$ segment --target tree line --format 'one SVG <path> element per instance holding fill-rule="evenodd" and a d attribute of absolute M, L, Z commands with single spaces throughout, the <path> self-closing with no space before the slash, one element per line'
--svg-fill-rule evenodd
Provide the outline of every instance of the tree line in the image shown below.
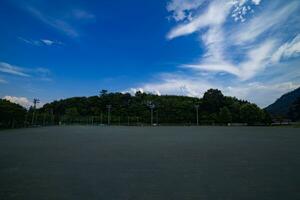
<path fill-rule="evenodd" d="M 9 108 L 8 104 L 13 105 L 2 99 L 1 105 L 4 101 L 5 113 L 1 108 L 1 126 L 12 127 L 14 122 L 14 126 L 44 125 L 81 123 L 86 124 L 107 124 L 134 125 L 160 124 L 181 125 L 226 125 L 229 123 L 246 123 L 249 125 L 267 125 L 271 123 L 271 117 L 267 112 L 261 109 L 256 105 L 249 102 L 232 97 L 224 96 L 220 90 L 215 89 L 211 89 L 204 93 L 203 98 L 199 98 L 183 96 L 165 95 L 158 95 L 147 93 L 137 92 L 134 96 L 128 93 L 110 92 L 106 90 L 102 90 L 98 96 L 84 97 L 76 97 L 59 100 L 48 103 L 38 109 L 32 107 L 27 111 L 20 106 L 13 104 L 17 108 L 15 118 L 14 115 L 14 109 Z"/>

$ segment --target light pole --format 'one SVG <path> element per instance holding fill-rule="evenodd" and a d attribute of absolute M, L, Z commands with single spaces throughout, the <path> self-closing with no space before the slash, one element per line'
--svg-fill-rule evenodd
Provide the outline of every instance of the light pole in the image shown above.
<path fill-rule="evenodd" d="M 107 107 L 108 111 L 108 120 L 107 118 L 108 122 L 108 125 L 110 125 L 110 114 L 112 106 L 110 105 L 105 106 Z"/>
<path fill-rule="evenodd" d="M 155 105 L 152 101 L 148 101 L 147 104 L 151 111 L 151 127 L 153 124 L 153 111 L 155 107 Z"/>
<path fill-rule="evenodd" d="M 196 110 L 196 115 L 197 127 L 199 124 L 199 118 L 198 114 L 199 110 L 199 105 L 196 105 L 194 106 Z"/>
<path fill-rule="evenodd" d="M 32 118 L 32 123 L 31 123 L 33 126 L 34 122 L 36 108 L 36 106 L 39 102 L 40 104 L 40 100 L 36 98 L 35 99 L 34 97 L 33 102 L 34 105 L 33 110 L 34 108 Z"/>

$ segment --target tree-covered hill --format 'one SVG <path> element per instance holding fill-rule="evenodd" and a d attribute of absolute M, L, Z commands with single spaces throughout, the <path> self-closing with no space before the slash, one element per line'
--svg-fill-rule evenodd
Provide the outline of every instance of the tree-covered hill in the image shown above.
<path fill-rule="evenodd" d="M 290 92 L 283 95 L 272 104 L 265 108 L 265 110 L 274 116 L 290 117 L 289 114 L 289 112 L 294 102 L 299 98 L 300 98 L 300 88 Z"/>
<path fill-rule="evenodd" d="M 149 124 L 151 121 L 151 106 L 153 106 L 153 123 L 162 124 L 197 124 L 197 109 L 198 111 L 198 124 L 226 124 L 232 122 L 254 124 L 269 123 L 270 119 L 267 113 L 262 110 L 257 106 L 246 101 L 240 100 L 234 97 L 230 97 L 224 96 L 218 89 L 210 89 L 204 94 L 203 98 L 198 98 L 183 96 L 162 95 L 160 96 L 138 92 L 134 95 L 127 93 L 112 93 L 102 90 L 98 96 L 84 97 L 75 97 L 61 100 L 46 104 L 38 110 L 36 115 L 42 115 L 36 121 L 40 123 L 42 119 L 47 121 L 51 118 L 54 123 L 77 123 L 89 121 L 89 123 L 100 123 L 107 124 L 109 119 L 112 124 Z"/>
<path fill-rule="evenodd" d="M 26 117 L 26 113 L 27 113 L 26 109 L 19 105 L 8 101 L 3 99 L 0 99 L 0 128 L 11 128 L 20 127 L 24 126 L 25 119 Z"/>

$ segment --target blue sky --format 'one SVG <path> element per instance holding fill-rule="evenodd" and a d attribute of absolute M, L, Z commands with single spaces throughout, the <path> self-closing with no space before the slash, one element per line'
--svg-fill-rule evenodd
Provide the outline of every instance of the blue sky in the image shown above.
<path fill-rule="evenodd" d="M 224 94 L 252 101 L 262 107 L 271 103 L 282 94 L 300 86 L 300 0 L 294 0 L 183 0 L 160 0 L 148 1 L 132 0 L 90 1 L 76 0 L 68 1 L 30 0 L 26 1 L 10 0 L 1 0 L 0 5 L 0 92 L 1 97 L 28 107 L 34 97 L 40 98 L 43 103 L 67 97 L 97 95 L 102 88 L 111 91 L 134 92 L 139 90 L 159 94 L 175 94 L 201 97 L 208 88 L 220 88 Z"/>

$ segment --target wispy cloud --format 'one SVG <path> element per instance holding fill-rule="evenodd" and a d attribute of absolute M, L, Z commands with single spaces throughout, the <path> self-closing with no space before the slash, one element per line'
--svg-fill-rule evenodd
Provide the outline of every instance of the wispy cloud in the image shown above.
<path fill-rule="evenodd" d="M 297 68 L 300 62 L 288 63 L 283 64 L 282 61 L 289 61 L 289 58 L 295 58 L 300 55 L 300 40 L 299 31 L 290 19 L 299 9 L 300 1 L 274 1 L 270 2 L 258 0 L 213 0 L 209 1 L 205 0 L 171 0 L 167 5 L 167 9 L 171 14 L 171 18 L 177 23 L 166 35 L 167 39 L 171 40 L 192 34 L 198 35 L 203 53 L 199 57 L 196 62 L 190 63 L 183 63 L 179 65 L 182 73 L 180 75 L 176 72 L 170 72 L 166 74 L 161 74 L 159 80 L 156 80 L 141 84 L 136 87 L 128 90 L 134 92 L 138 90 L 160 94 L 170 94 L 196 96 L 202 96 L 205 91 L 210 88 L 218 88 L 222 90 L 225 95 L 235 96 L 239 98 L 249 100 L 258 104 L 259 106 L 264 107 L 271 103 L 282 94 L 292 90 L 300 86 L 299 71 Z M 288 27 L 289 33 L 283 34 L 282 27 Z"/>
<path fill-rule="evenodd" d="M 72 14 L 75 19 L 84 20 L 94 20 L 96 18 L 95 15 L 84 10 L 78 9 L 73 9 L 72 12 Z"/>
<path fill-rule="evenodd" d="M 192 16 L 193 18 L 193 14 L 191 11 L 195 10 L 201 6 L 205 1 L 206 0 L 171 0 L 167 5 L 167 10 L 170 12 L 172 12 L 172 18 L 177 21 L 181 21 L 187 19 L 191 20 Z"/>
<path fill-rule="evenodd" d="M 27 44 L 29 44 L 35 46 L 58 46 L 63 45 L 63 43 L 59 41 L 55 40 L 45 39 L 36 40 L 26 39 L 22 37 L 18 37 L 19 40 Z"/>
<path fill-rule="evenodd" d="M 298 34 L 291 42 L 287 42 L 280 46 L 277 51 L 273 54 L 272 58 L 272 62 L 275 63 L 276 63 L 282 60 L 287 59 L 291 57 L 295 57 L 299 55 L 300 53 L 300 34 Z"/>
<path fill-rule="evenodd" d="M 24 72 L 25 70 L 20 67 L 12 65 L 8 63 L 2 62 L 0 62 L 0 72 L 2 72 L 8 74 L 20 76 L 25 77 L 30 77 L 30 75 Z"/>
<path fill-rule="evenodd" d="M 4 62 L 0 62 L 0 74 L 2 71 L 2 73 L 11 75 L 16 76 L 24 77 L 31 80 L 51 81 L 52 81 L 51 74 L 51 73 L 49 69 L 40 67 L 36 68 L 28 68 L 17 66 Z"/>
<path fill-rule="evenodd" d="M 70 36 L 74 37 L 78 37 L 79 35 L 78 31 L 71 25 L 66 21 L 62 19 L 46 15 L 47 14 L 43 13 L 36 8 L 35 8 L 31 6 L 27 6 L 27 9 L 31 14 L 44 23 L 52 27 L 61 31 Z"/>
<path fill-rule="evenodd" d="M 290 1 L 292 2 L 288 2 L 285 6 L 279 6 L 275 7 L 271 4 L 266 10 L 249 21 L 249 23 L 245 23 L 240 26 L 236 28 L 236 32 L 231 33 L 231 41 L 235 42 L 237 44 L 242 44 L 248 42 L 252 42 L 254 41 L 260 36 L 264 33 L 268 31 L 272 31 L 272 29 L 280 27 L 286 20 L 288 20 L 291 14 L 296 11 L 299 5 L 299 2 L 295 1 Z"/>
<path fill-rule="evenodd" d="M 65 34 L 72 37 L 76 37 L 80 36 L 81 33 L 79 25 L 79 24 L 83 25 L 82 24 L 77 22 L 84 22 L 93 21 L 96 19 L 95 15 L 85 10 L 71 7 L 70 8 L 66 8 L 63 12 L 49 12 L 48 10 L 42 9 L 38 6 L 29 3 L 25 3 L 23 7 L 33 16 L 45 24 L 64 33 Z"/>
<path fill-rule="evenodd" d="M 230 16 L 244 18 L 247 12 L 253 10 L 252 7 L 260 4 L 260 1 L 238 0 L 227 1 L 217 0 L 212 0 L 209 4 L 200 14 L 177 26 L 170 31 L 167 35 L 167 39 L 173 39 L 177 37 L 187 35 L 198 31 L 205 47 L 206 51 L 199 60 L 201 62 L 181 65 L 196 70 L 218 72 L 225 72 L 236 76 L 242 80 L 247 80 L 253 78 L 258 73 L 262 72 L 271 62 L 271 57 L 280 43 L 276 37 L 269 37 L 265 42 L 260 40 L 260 36 L 264 33 L 280 27 L 280 25 L 286 21 L 290 15 L 296 11 L 299 6 L 299 2 L 293 1 L 283 6 L 268 6 L 269 10 L 251 19 L 244 23 L 238 23 L 231 25 L 229 31 L 224 23 L 230 21 Z M 277 58 L 291 54 L 296 55 L 298 47 L 298 37 L 290 43 L 283 45 L 273 57 L 273 61 Z M 236 55 L 227 52 L 235 48 L 244 50 Z M 195 1 L 194 7 L 189 4 L 192 9 L 188 12 L 193 12 L 194 8 L 202 4 L 200 1 Z M 240 20 L 244 22 L 246 20 Z"/>

